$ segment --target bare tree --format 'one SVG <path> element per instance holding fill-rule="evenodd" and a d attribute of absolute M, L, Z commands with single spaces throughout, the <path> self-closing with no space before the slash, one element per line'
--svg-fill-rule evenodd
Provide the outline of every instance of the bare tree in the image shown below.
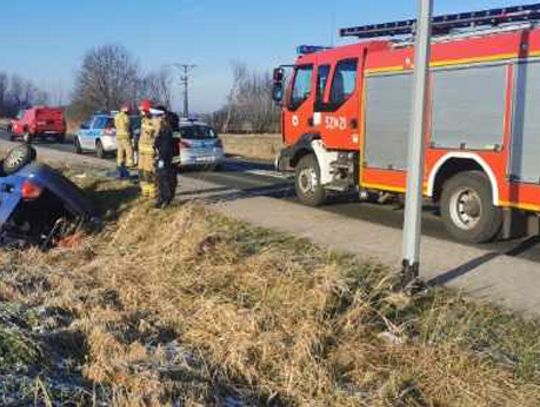
<path fill-rule="evenodd" d="M 271 76 L 267 73 L 262 73 L 254 71 L 250 71 L 245 64 L 238 62 L 233 62 L 232 66 L 233 76 L 233 82 L 231 90 L 228 97 L 226 108 L 226 116 L 224 120 L 222 131 L 227 132 L 236 131 L 242 132 L 251 131 L 259 133 L 274 131 L 279 130 L 279 110 L 274 104 L 271 98 L 272 82 Z M 215 118 L 223 117 L 222 113 L 216 112 Z"/>
<path fill-rule="evenodd" d="M 233 76 L 233 81 L 232 86 L 227 99 L 226 115 L 222 131 L 226 133 L 230 130 L 233 119 L 238 102 L 240 88 L 245 81 L 249 74 L 247 67 L 244 63 L 237 61 L 233 61 L 231 65 Z"/>
<path fill-rule="evenodd" d="M 3 116 L 7 114 L 6 110 L 7 106 L 6 107 L 8 93 L 8 89 L 9 83 L 7 74 L 3 73 L 0 72 L 0 116 Z"/>
<path fill-rule="evenodd" d="M 30 81 L 25 79 L 18 75 L 12 75 L 8 77 L 8 75 L 4 73 L 0 73 L 0 115 L 5 116 L 13 116 L 18 111 L 33 105 L 39 105 L 46 104 L 48 100 L 48 95 L 46 91 L 41 90 Z"/>
<path fill-rule="evenodd" d="M 58 80 L 56 84 L 52 88 L 50 91 L 50 95 L 49 95 L 52 102 L 53 103 L 57 106 L 63 106 L 66 100 L 66 92 L 63 84 L 61 80 Z"/>
<path fill-rule="evenodd" d="M 170 110 L 172 103 L 172 79 L 170 70 L 166 68 L 162 68 L 158 71 L 147 74 L 141 81 L 141 86 L 140 84 L 141 92 L 143 97 L 151 99 L 156 103 L 164 106 Z"/>
<path fill-rule="evenodd" d="M 139 70 L 137 62 L 123 46 L 117 45 L 104 45 L 90 50 L 85 56 L 81 67 L 77 75 L 73 100 L 73 104 L 78 115 L 86 115 L 98 109 L 117 110 L 124 102 L 133 101 L 138 85 L 138 74 Z"/>

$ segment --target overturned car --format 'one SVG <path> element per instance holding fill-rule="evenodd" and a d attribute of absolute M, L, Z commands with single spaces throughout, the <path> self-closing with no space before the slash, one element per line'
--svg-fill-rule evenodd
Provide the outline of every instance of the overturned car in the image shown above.
<path fill-rule="evenodd" d="M 21 145 L 11 150 L 4 159 L 0 161 L 0 246 L 17 247 L 38 246 L 44 250 L 55 245 L 64 238 L 83 230 L 87 231 L 99 229 L 101 222 L 100 217 L 96 208 L 83 191 L 60 173 L 48 166 L 36 162 L 36 150 L 28 145 Z"/>

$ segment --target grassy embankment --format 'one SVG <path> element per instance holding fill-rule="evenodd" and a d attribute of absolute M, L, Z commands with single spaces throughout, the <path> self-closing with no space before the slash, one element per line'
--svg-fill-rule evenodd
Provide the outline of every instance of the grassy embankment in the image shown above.
<path fill-rule="evenodd" d="M 306 241 L 246 225 L 224 217 L 196 203 L 182 203 L 164 212 L 157 212 L 137 199 L 134 187 L 91 175 L 73 178 L 95 198 L 107 214 L 107 228 L 98 235 L 82 238 L 74 244 L 45 253 L 34 250 L 0 252 L 0 405 L 16 400 L 31 404 L 40 399 L 44 404 L 70 400 L 84 404 L 102 402 L 118 405 L 167 405 L 182 399 L 186 405 L 241 405 L 234 403 L 284 405 L 490 406 L 495 405 L 535 406 L 540 403 L 540 325 L 441 290 L 412 300 L 392 291 L 394 280 L 392 271 L 317 247 Z"/>
<path fill-rule="evenodd" d="M 10 123 L 10 119 L 4 118 L 0 118 L 0 130 L 2 130 L 6 129 L 9 123 Z"/>
<path fill-rule="evenodd" d="M 220 136 L 223 141 L 226 153 L 230 155 L 251 159 L 255 159 L 267 161 L 273 161 L 280 150 L 282 146 L 282 140 L 280 135 L 267 134 L 265 135 L 238 135 L 226 134 Z"/>

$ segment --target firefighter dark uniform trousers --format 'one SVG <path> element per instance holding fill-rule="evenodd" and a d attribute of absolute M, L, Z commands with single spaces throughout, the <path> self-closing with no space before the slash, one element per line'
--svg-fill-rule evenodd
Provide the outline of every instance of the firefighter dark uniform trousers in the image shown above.
<path fill-rule="evenodd" d="M 149 117 L 143 117 L 141 123 L 141 132 L 139 142 L 139 162 L 140 184 L 141 190 L 143 197 L 154 199 L 157 195 L 156 180 L 156 171 L 155 162 L 156 156 L 154 148 L 154 144 L 157 133 L 156 122 L 155 120 Z"/>
<path fill-rule="evenodd" d="M 116 131 L 117 143 L 117 165 L 119 169 L 132 168 L 134 165 L 134 153 L 133 149 L 129 115 L 125 112 L 121 112 L 116 114 L 114 119 Z"/>
<path fill-rule="evenodd" d="M 172 162 L 174 155 L 174 142 L 172 129 L 166 117 L 155 119 L 159 122 L 157 135 L 154 144 L 154 148 L 157 154 L 156 161 L 156 176 L 158 188 L 157 206 L 165 206 L 170 204 L 175 195 L 177 184 L 177 174 Z"/>

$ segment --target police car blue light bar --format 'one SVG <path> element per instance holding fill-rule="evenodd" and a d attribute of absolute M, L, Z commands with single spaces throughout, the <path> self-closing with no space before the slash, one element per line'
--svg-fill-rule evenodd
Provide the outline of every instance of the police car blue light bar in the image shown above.
<path fill-rule="evenodd" d="M 330 49 L 331 47 L 320 46 L 306 45 L 302 45 L 297 47 L 297 54 L 300 55 L 306 55 L 311 54 Z"/>
<path fill-rule="evenodd" d="M 445 35 L 456 29 L 476 28 L 481 27 L 496 26 L 501 24 L 534 21 L 540 21 L 540 2 L 535 4 L 493 9 L 440 16 L 433 18 L 432 23 L 433 35 Z M 355 37 L 364 39 L 382 37 L 390 37 L 402 35 L 415 34 L 416 20 L 412 19 L 381 24 L 361 26 L 341 29 L 340 32 L 341 37 Z"/>

